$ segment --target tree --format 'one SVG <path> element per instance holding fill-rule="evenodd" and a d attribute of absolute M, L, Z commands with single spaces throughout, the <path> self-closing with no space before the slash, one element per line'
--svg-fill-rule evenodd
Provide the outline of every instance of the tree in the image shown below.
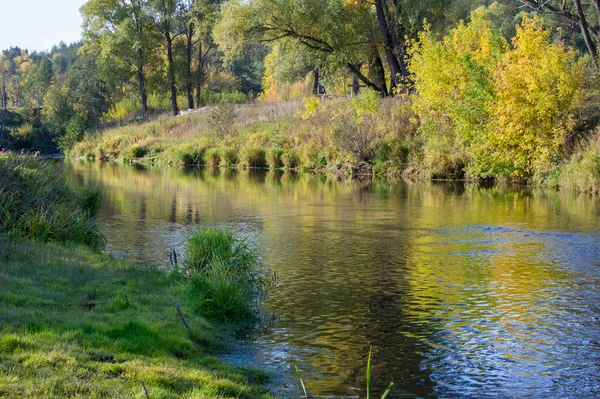
<path fill-rule="evenodd" d="M 600 64 L 598 58 L 598 46 L 600 43 L 600 0 L 585 1 L 577 0 L 570 1 L 564 0 L 510 0 L 514 3 L 519 3 L 525 6 L 532 11 L 557 16 L 563 20 L 578 26 L 585 44 L 585 47 L 596 69 L 600 68 Z"/>
<path fill-rule="evenodd" d="M 170 88 L 171 102 L 172 112 L 175 117 L 179 112 L 177 101 L 177 89 L 175 73 L 175 64 L 173 52 L 173 42 L 176 37 L 183 33 L 183 31 L 179 32 L 175 31 L 178 25 L 177 20 L 181 16 L 176 14 L 180 9 L 177 4 L 177 0 L 154 0 L 151 2 L 154 24 L 164 38 L 167 51 L 167 72 Z"/>
<path fill-rule="evenodd" d="M 43 99 L 50 85 L 53 76 L 52 65 L 49 59 L 44 57 L 33 64 L 24 84 L 24 94 L 26 101 L 26 107 L 32 109 L 40 109 L 43 105 Z"/>
<path fill-rule="evenodd" d="M 84 32 L 85 46 L 99 55 L 104 61 L 112 64 L 131 77 L 135 77 L 135 84 L 139 92 L 142 119 L 147 120 L 148 116 L 147 87 L 147 74 L 152 64 L 156 62 L 156 54 L 155 50 L 158 36 L 150 15 L 150 8 L 148 2 L 144 0 L 89 0 L 81 9 L 84 20 Z"/>
<path fill-rule="evenodd" d="M 9 75 L 9 69 L 10 65 L 6 56 L 4 55 L 0 55 L 0 105 L 2 109 L 0 117 L 0 147 L 4 140 L 4 128 L 5 124 L 8 105 L 8 90 L 7 90 Z"/>

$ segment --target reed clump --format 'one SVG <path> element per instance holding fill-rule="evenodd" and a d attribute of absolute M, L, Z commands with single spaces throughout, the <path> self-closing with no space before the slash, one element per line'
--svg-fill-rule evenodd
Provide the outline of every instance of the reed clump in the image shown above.
<path fill-rule="evenodd" d="M 185 248 L 185 265 L 191 277 L 191 293 L 197 306 L 197 311 L 204 316 L 216 320 L 235 323 L 252 319 L 255 314 L 254 310 L 256 301 L 265 286 L 265 280 L 260 272 L 258 255 L 256 250 L 248 241 L 235 238 L 232 233 L 224 230 L 208 228 L 199 230 L 188 239 Z"/>

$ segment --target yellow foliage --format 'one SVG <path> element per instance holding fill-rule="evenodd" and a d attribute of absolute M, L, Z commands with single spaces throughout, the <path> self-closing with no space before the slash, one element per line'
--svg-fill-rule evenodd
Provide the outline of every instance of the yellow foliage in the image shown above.
<path fill-rule="evenodd" d="M 539 19 L 526 18 L 518 28 L 513 43 L 514 48 L 506 53 L 494 76 L 497 92 L 497 101 L 493 108 L 495 123 L 489 135 L 487 147 L 494 163 L 502 167 L 505 174 L 520 178 L 530 176 L 537 170 L 550 168 L 550 164 L 575 124 L 574 116 L 581 97 L 580 89 L 583 83 L 584 71 L 582 63 L 577 61 L 575 52 L 559 44 L 550 43 L 550 33 L 543 28 Z"/>

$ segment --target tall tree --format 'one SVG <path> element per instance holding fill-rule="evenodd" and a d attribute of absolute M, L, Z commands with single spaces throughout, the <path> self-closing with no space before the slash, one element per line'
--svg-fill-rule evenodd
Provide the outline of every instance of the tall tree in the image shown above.
<path fill-rule="evenodd" d="M 173 42 L 176 37 L 184 32 L 175 31 L 179 24 L 177 22 L 179 8 L 176 0 L 153 0 L 151 3 L 154 23 L 158 30 L 159 30 L 165 41 L 167 52 L 167 72 L 170 88 L 171 102 L 172 112 L 175 117 L 179 112 L 177 101 L 177 89 L 175 71 L 175 64 L 173 52 Z"/>
<path fill-rule="evenodd" d="M 120 64 L 125 66 L 124 70 L 133 78 L 135 77 L 135 85 L 139 92 L 141 113 L 144 120 L 148 120 L 147 77 L 148 70 L 155 59 L 155 49 L 157 37 L 157 33 L 150 17 L 150 6 L 146 0 L 89 0 L 81 9 L 84 20 L 84 45 L 93 50 L 102 58 L 108 62 Z"/>

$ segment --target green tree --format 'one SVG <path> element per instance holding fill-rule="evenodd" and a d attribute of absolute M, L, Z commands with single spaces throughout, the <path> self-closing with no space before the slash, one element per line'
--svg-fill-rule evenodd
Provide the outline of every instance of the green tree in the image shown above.
<path fill-rule="evenodd" d="M 26 106 L 34 110 L 43 107 L 43 99 L 50 85 L 53 76 L 52 65 L 50 61 L 47 57 L 43 57 L 38 61 L 33 63 L 24 85 L 24 94 L 26 101 Z"/>
<path fill-rule="evenodd" d="M 81 9 L 84 20 L 84 45 L 99 56 L 106 65 L 116 69 L 126 78 L 127 82 L 135 85 L 139 93 L 141 111 L 142 117 L 146 120 L 148 115 L 147 75 L 150 67 L 158 62 L 156 51 L 158 36 L 150 14 L 150 6 L 147 0 L 89 0 Z"/>

